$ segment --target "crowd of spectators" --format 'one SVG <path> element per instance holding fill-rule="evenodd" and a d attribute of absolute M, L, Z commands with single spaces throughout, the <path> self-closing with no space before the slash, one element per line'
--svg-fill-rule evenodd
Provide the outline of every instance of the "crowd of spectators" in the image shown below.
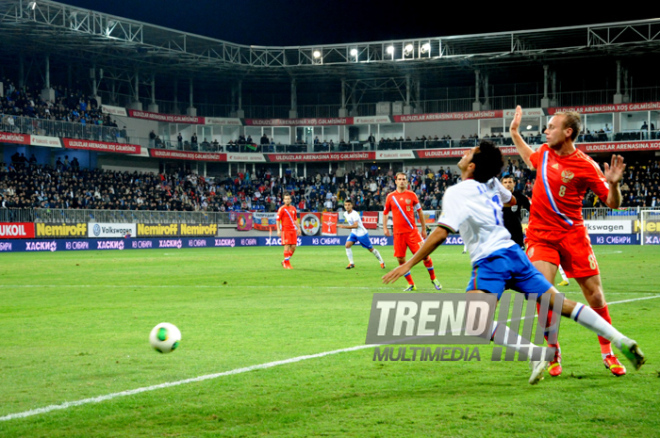
<path fill-rule="evenodd" d="M 115 141 L 120 138 L 126 139 L 126 127 L 120 129 L 115 121 L 108 115 L 103 114 L 95 99 L 80 92 L 57 86 L 53 87 L 54 93 L 54 100 L 44 100 L 40 91 L 42 87 L 16 87 L 11 80 L 3 79 L 4 91 L 4 96 L 0 97 L 0 131 L 73 138 L 84 138 L 88 136 L 98 140 Z M 96 129 L 92 127 L 106 127 L 106 130 Z"/>
<path fill-rule="evenodd" d="M 79 168 L 78 160 L 59 159 L 54 166 L 37 164 L 35 156 L 28 158 L 16 153 L 10 164 L 0 163 L 0 206 L 4 208 L 55 208 L 119 210 L 196 211 L 276 211 L 282 203 L 282 197 L 285 192 L 291 193 L 297 208 L 303 211 L 335 211 L 343 207 L 343 202 L 350 197 L 358 211 L 382 211 L 387 194 L 395 189 L 395 173 L 391 170 L 381 170 L 376 166 L 359 172 L 339 170 L 335 172 L 304 177 L 287 172 L 280 178 L 265 167 L 253 173 L 238 173 L 232 176 L 208 178 L 182 169 L 174 173 L 162 174 Z M 628 165 L 621 187 L 624 207 L 660 207 L 660 162 L 656 160 L 643 164 L 637 163 Z M 411 189 L 417 194 L 424 210 L 440 210 L 442 198 L 447 188 L 458 182 L 459 174 L 448 167 L 433 168 L 407 169 Z M 530 198 L 536 174 L 515 159 L 509 159 L 502 173 L 516 176 L 516 189 Z M 583 207 L 602 207 L 601 202 L 588 192 Z"/>
<path fill-rule="evenodd" d="M 633 164 L 628 163 L 623 179 L 620 185 L 624 207 L 660 207 L 660 161 L 656 159 L 645 163 L 641 163 L 637 161 Z M 599 199 L 591 192 L 585 199 L 585 207 L 605 207 Z"/>

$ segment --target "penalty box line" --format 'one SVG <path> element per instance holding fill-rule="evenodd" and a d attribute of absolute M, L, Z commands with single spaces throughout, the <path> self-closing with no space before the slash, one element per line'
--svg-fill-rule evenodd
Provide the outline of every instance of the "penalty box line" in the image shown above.
<path fill-rule="evenodd" d="M 92 403 L 99 403 L 116 398 L 138 394 L 171 387 L 214 379 L 221 377 L 240 374 L 274 367 L 337 354 L 361 350 L 374 347 L 374 345 L 359 345 L 357 346 L 313 354 L 300 356 L 288 359 L 249 366 L 218 373 L 210 374 L 187 379 L 128 390 L 95 397 L 48 406 L 18 413 L 10 414 L 0 417 L 0 421 L 7 421 L 51 412 Z M 609 305 L 621 304 L 630 302 L 660 298 L 660 295 L 651 296 L 610 302 Z"/>

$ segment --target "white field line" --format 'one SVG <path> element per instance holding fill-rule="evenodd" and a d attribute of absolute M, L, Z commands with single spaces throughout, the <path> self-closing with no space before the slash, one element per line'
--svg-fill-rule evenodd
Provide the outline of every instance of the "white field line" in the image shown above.
<path fill-rule="evenodd" d="M 353 347 L 300 356 L 288 359 L 249 366 L 218 373 L 210 374 L 187 379 L 128 390 L 90 398 L 53 405 L 17 413 L 7 415 L 0 417 L 0 421 L 7 421 L 47 413 L 58 410 L 62 410 L 77 406 L 93 403 L 98 403 L 120 397 L 128 396 L 145 392 L 213 379 L 226 376 L 240 374 L 256 370 L 266 369 L 282 365 L 304 361 L 347 352 L 357 351 L 374 347 L 374 345 L 359 345 Z M 619 304 L 651 299 L 660 298 L 660 295 L 650 296 L 618 301 L 607 303 L 611 305 Z"/>
<path fill-rule="evenodd" d="M 42 285 L 18 284 L 14 285 L 8 284 L 0 284 L 0 289 L 21 289 L 42 288 L 46 289 L 57 288 L 99 288 L 97 289 L 109 288 L 113 289 L 117 288 L 128 289 L 132 288 L 137 289 L 164 289 L 181 288 L 192 289 L 196 288 L 203 289 L 213 288 L 218 289 L 228 288 L 235 289 L 240 289 L 263 288 L 263 285 L 235 285 L 231 284 L 225 285 L 126 285 L 94 284 L 70 284 L 62 285 L 46 284 Z M 652 298 L 659 292 L 656 290 L 640 290 L 624 292 L 614 292 L 606 290 L 605 295 L 654 294 Z M 311 289 L 318 290 L 319 288 L 333 290 L 347 290 L 346 286 L 296 286 L 297 289 Z M 389 290 L 398 289 L 398 287 L 387 286 L 375 287 L 370 286 L 366 287 L 355 287 L 351 286 L 350 290 Z M 453 288 L 443 287 L 442 291 L 466 292 L 465 288 Z M 563 288 L 557 291 L 564 294 L 583 294 L 580 290 L 574 291 L 564 290 Z M 273 286 L 267 286 L 271 289 L 283 289 L 290 290 L 291 286 L 281 285 L 275 285 Z M 430 293 L 436 292 L 429 287 Z M 424 293 L 421 289 L 418 293 Z"/>

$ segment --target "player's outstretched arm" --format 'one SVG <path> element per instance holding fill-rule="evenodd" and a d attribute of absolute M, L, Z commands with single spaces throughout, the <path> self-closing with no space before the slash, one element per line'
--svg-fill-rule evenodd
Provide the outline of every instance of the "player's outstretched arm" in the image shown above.
<path fill-rule="evenodd" d="M 522 109 L 519 104 L 516 108 L 515 114 L 510 126 L 510 131 L 511 137 L 516 147 L 518 152 L 525 163 L 532 169 L 534 168 L 529 159 L 533 151 L 527 144 L 519 133 L 519 129 L 522 117 Z"/>
<path fill-rule="evenodd" d="M 437 227 L 425 241 L 424 243 L 415 255 L 405 263 L 382 277 L 383 283 L 391 283 L 407 273 L 410 269 L 428 256 L 440 245 L 446 240 L 448 234 L 447 230 L 441 227 Z"/>
<path fill-rule="evenodd" d="M 625 170 L 625 164 L 622 156 L 614 154 L 611 160 L 611 165 L 604 163 L 605 170 L 604 175 L 609 185 L 609 193 L 605 204 L 610 208 L 619 208 L 622 202 L 622 198 L 619 183 L 623 177 L 623 174 Z"/>

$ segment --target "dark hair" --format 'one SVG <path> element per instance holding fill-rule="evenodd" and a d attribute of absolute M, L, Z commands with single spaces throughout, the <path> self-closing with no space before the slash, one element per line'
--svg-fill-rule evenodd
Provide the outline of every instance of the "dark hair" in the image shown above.
<path fill-rule="evenodd" d="M 484 183 L 500 174 L 504 164 L 502 154 L 499 148 L 489 141 L 482 140 L 479 145 L 472 158 L 472 162 L 476 166 L 472 177 L 479 182 Z"/>
<path fill-rule="evenodd" d="M 353 201 L 349 198 L 348 198 L 344 200 L 344 203 L 348 202 L 352 204 L 353 204 Z"/>
<path fill-rule="evenodd" d="M 283 198 L 288 196 L 289 197 L 293 199 L 292 195 L 288 192 L 285 192 L 282 197 Z"/>
<path fill-rule="evenodd" d="M 516 179 L 516 178 L 514 174 L 510 173 L 505 173 L 501 178 L 502 180 L 507 179 L 512 179 L 515 183 Z"/>

